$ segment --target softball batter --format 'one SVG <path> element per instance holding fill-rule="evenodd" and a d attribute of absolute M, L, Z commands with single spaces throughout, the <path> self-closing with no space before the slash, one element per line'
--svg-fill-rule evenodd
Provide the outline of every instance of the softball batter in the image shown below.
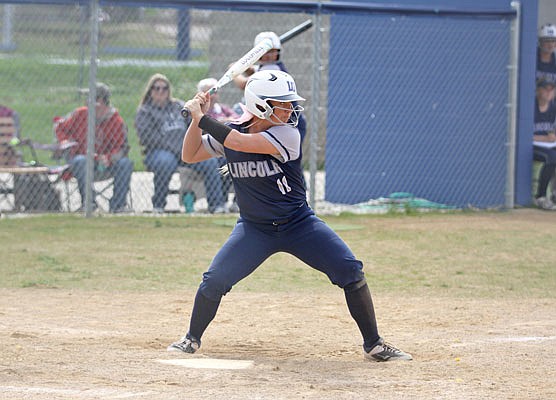
<path fill-rule="evenodd" d="M 187 334 L 179 341 L 170 345 L 167 350 L 193 353 L 200 348 L 202 335 L 215 316 L 222 297 L 238 282 L 249 275 L 271 255 L 278 252 L 290 253 L 314 268 L 326 274 L 332 283 L 343 289 L 349 310 L 361 331 L 365 358 L 373 361 L 412 360 L 412 356 L 385 342 L 378 332 L 372 300 L 362 269 L 362 264 L 338 235 L 315 215 L 307 203 L 302 175 L 300 134 L 296 126 L 301 106 L 294 107 L 291 103 L 306 100 L 297 94 L 295 83 L 290 75 L 281 71 L 260 71 L 251 76 L 245 88 L 245 111 L 241 118 L 233 123 L 224 124 L 204 115 L 209 108 L 210 98 L 206 93 L 199 93 L 185 104 L 191 113 L 192 121 L 183 142 L 182 159 L 188 163 L 199 162 L 212 157 L 226 156 L 228 169 L 234 185 L 240 216 L 227 241 L 219 251 L 205 273 L 196 295 Z"/>

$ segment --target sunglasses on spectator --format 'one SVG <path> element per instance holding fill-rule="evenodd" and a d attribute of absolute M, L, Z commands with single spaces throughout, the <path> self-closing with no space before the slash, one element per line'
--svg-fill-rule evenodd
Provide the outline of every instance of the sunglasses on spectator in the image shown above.
<path fill-rule="evenodd" d="M 166 91 L 170 88 L 166 85 L 162 86 L 152 86 L 152 90 L 157 91 Z"/>

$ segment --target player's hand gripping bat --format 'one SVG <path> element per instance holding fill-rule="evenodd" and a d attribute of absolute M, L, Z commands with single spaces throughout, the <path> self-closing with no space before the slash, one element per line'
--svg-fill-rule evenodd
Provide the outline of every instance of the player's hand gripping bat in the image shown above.
<path fill-rule="evenodd" d="M 253 65 L 267 52 L 272 48 L 272 41 L 268 38 L 261 41 L 230 67 L 218 81 L 213 88 L 209 89 L 208 94 L 212 94 L 216 92 L 221 88 L 233 80 L 233 78 L 246 71 L 249 67 Z M 310 28 L 312 25 L 312 20 L 307 20 L 279 37 L 281 43 L 284 43 Z M 181 111 L 182 116 L 187 119 L 189 115 L 189 110 L 184 106 Z"/>

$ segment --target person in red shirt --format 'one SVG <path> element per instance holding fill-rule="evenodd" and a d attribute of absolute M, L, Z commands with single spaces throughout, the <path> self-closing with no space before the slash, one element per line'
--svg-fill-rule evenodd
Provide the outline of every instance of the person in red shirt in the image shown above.
<path fill-rule="evenodd" d="M 129 149 L 127 137 L 127 126 L 116 108 L 110 105 L 110 91 L 107 85 L 99 82 L 96 87 L 95 155 L 95 180 L 114 178 L 114 191 L 110 201 L 110 212 L 115 213 L 126 212 L 126 198 L 130 188 L 131 175 L 133 171 L 133 162 L 127 157 Z M 69 149 L 67 158 L 72 173 L 78 181 L 78 186 L 84 208 L 87 142 L 88 118 L 88 108 L 84 106 L 76 109 L 65 117 L 57 121 L 55 130 L 58 141 L 62 144 L 72 141 L 78 143 Z"/>

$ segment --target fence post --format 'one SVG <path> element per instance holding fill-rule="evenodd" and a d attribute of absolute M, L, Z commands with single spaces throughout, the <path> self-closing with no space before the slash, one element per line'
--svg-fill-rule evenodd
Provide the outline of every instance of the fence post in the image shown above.
<path fill-rule="evenodd" d="M 508 157 L 505 202 L 505 209 L 514 209 L 515 185 L 515 165 L 516 153 L 517 121 L 518 81 L 519 52 L 521 28 L 520 21 L 521 16 L 520 7 L 521 5 L 519 1 L 512 1 L 511 5 L 516 11 L 516 16 L 513 23 L 513 33 L 511 41 L 511 59 L 509 69 L 509 108 L 508 116 L 509 122 L 507 151 Z"/>
<path fill-rule="evenodd" d="M 12 51 L 16 49 L 16 45 L 12 41 L 12 30 L 13 26 L 12 22 L 13 18 L 13 11 L 14 5 L 10 4 L 6 4 L 3 6 L 4 8 L 3 26 L 2 33 L 2 44 L 0 48 L 3 51 Z"/>
<path fill-rule="evenodd" d="M 316 202 L 316 186 L 317 164 L 318 153 L 319 121 L 320 97 L 320 82 L 322 70 L 321 49 L 322 38 L 321 33 L 321 16 L 320 6 L 315 15 L 316 21 L 314 35 L 314 45 L 313 64 L 316 68 L 313 70 L 312 93 L 311 127 L 309 161 L 310 177 L 310 182 L 309 201 L 312 208 L 316 211 L 317 207 Z"/>
<path fill-rule="evenodd" d="M 87 147 L 86 164 L 86 187 L 85 210 L 85 216 L 90 217 L 92 213 L 93 194 L 92 187 L 94 180 L 94 166 L 96 111 L 96 82 L 99 26 L 98 13 L 99 15 L 99 0 L 91 0 L 90 19 L 90 59 L 89 82 L 88 113 Z"/>
<path fill-rule="evenodd" d="M 178 24 L 177 47 L 177 59 L 181 61 L 189 59 L 190 54 L 190 26 L 191 20 L 190 15 L 189 8 L 180 8 L 178 11 Z"/>
<path fill-rule="evenodd" d="M 90 10 L 90 6 L 87 4 L 85 5 L 79 5 L 79 10 L 79 69 L 77 87 L 79 89 L 83 87 L 84 81 L 85 56 L 87 29 L 88 25 L 87 24 L 87 11 Z M 81 94 L 78 90 L 77 99 L 80 100 L 81 98 Z"/>

